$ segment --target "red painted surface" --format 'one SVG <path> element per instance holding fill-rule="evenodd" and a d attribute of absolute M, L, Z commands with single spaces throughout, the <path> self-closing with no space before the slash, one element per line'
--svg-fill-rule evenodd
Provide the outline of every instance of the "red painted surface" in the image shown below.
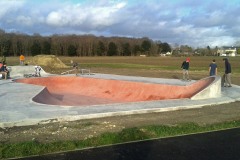
<path fill-rule="evenodd" d="M 172 99 L 191 98 L 191 97 L 205 88 L 215 80 L 212 77 L 198 81 L 190 85 L 186 86 L 169 85 L 137 82 L 114 80 L 99 79 L 93 78 L 71 77 L 61 77 L 59 76 L 57 77 L 34 78 L 20 79 L 16 80 L 16 82 L 46 86 L 40 93 L 33 98 L 33 101 L 40 103 L 46 104 L 59 105 L 69 105 L 73 106 L 88 105 L 102 104 L 127 102 L 148 101 L 157 100 Z"/>

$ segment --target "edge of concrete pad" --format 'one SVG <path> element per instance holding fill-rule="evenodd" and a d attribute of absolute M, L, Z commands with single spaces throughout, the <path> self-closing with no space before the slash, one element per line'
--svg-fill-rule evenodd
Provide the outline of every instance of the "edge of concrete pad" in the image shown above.
<path fill-rule="evenodd" d="M 235 100 L 230 98 L 226 98 L 228 99 L 224 101 L 219 100 L 221 101 L 215 102 L 215 101 L 211 103 L 199 104 L 191 105 L 175 106 L 163 108 L 159 108 L 143 109 L 133 110 L 135 109 L 128 111 L 110 112 L 104 113 L 90 114 L 86 115 L 82 115 L 66 116 L 59 117 L 55 120 L 62 122 L 60 121 L 73 121 L 85 119 L 90 119 L 108 117 L 117 116 L 132 115 L 137 114 L 156 113 L 171 111 L 183 110 L 190 109 L 201 108 L 205 106 L 217 105 L 229 103 L 235 102 Z"/>
<path fill-rule="evenodd" d="M 191 103 L 191 102 L 195 102 L 195 104 L 180 105 L 174 106 L 170 106 L 159 108 L 139 109 L 135 109 L 123 111 L 119 111 L 113 112 L 114 111 L 99 113 L 92 113 L 88 114 L 76 115 L 58 116 L 53 118 L 49 118 L 29 119 L 25 119 L 21 121 L 8 122 L 0 123 L 0 128 L 7 128 L 17 126 L 28 126 L 32 125 L 45 124 L 53 122 L 72 121 L 74 121 L 86 119 L 91 119 L 108 117 L 117 116 L 132 115 L 136 114 L 157 113 L 171 111 L 184 110 L 188 109 L 201 108 L 204 106 L 207 106 L 216 105 L 234 102 L 237 100 L 230 98 L 227 97 L 223 99 L 221 98 L 214 99 L 210 99 L 201 104 L 196 100 L 184 99 L 187 101 Z M 143 102 L 132 102 L 136 105 L 141 105 L 139 104 Z M 169 102 L 175 100 L 163 100 Z M 159 101 L 156 101 L 152 103 L 159 103 Z M 176 102 L 173 104 L 175 104 L 180 102 Z M 122 104 L 116 104 L 119 105 L 124 105 Z M 180 101 L 178 100 L 177 100 L 175 101 Z"/>

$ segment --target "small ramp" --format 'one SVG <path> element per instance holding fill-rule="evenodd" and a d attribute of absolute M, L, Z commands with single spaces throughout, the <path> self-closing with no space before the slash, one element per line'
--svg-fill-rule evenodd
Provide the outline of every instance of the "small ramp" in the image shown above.
<path fill-rule="evenodd" d="M 89 75 L 93 75 L 93 72 L 92 74 L 90 69 L 78 69 L 78 73 L 82 74 L 80 75 L 85 75 L 85 74 Z M 61 75 L 63 75 L 73 73 L 75 72 L 75 69 L 71 69 L 73 70 L 69 70 L 61 73 Z"/>
<path fill-rule="evenodd" d="M 35 66 L 33 65 L 28 65 L 24 66 L 9 66 L 10 70 L 10 76 L 13 78 L 21 78 L 25 76 L 23 75 L 34 74 L 35 72 Z M 41 75 L 43 76 L 50 75 L 50 74 L 46 72 L 42 69 L 41 70 Z"/>
<path fill-rule="evenodd" d="M 74 69 L 70 70 L 69 70 L 61 73 L 61 75 L 69 74 L 74 72 L 76 70 Z"/>

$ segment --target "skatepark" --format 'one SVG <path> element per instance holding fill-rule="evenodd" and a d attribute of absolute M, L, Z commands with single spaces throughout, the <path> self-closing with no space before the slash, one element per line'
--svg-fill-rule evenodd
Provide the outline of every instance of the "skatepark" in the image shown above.
<path fill-rule="evenodd" d="M 0 94 L 1 105 L 0 110 L 0 127 L 4 128 L 6 127 L 30 125 L 59 121 L 71 121 L 83 119 L 87 119 L 132 114 L 141 114 L 155 112 L 162 112 L 185 109 L 198 108 L 208 105 L 214 105 L 238 101 L 240 96 L 240 87 L 236 85 L 230 88 L 221 87 L 221 78 L 217 76 L 215 77 L 208 77 L 198 81 L 183 81 L 176 79 L 149 78 L 145 77 L 124 76 L 108 74 L 80 74 L 76 77 L 74 74 L 60 75 L 49 74 L 42 70 L 42 77 L 36 77 L 24 78 L 23 74 L 29 74 L 34 72 L 34 66 L 11 66 L 11 79 L 5 80 L 0 80 L 1 89 Z"/>

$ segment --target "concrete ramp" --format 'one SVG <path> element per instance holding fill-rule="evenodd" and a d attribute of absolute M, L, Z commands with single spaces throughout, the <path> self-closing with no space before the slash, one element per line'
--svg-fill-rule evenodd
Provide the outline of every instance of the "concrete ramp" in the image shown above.
<path fill-rule="evenodd" d="M 212 79 L 212 78 L 215 80 L 206 87 L 202 90 L 198 92 L 198 93 L 191 97 L 192 100 L 195 100 L 206 99 L 220 97 L 221 95 L 221 77 L 219 76 L 211 76 L 213 77 L 208 77 L 201 80 Z"/>
<path fill-rule="evenodd" d="M 26 65 L 24 66 L 9 66 L 10 70 L 10 74 L 12 78 L 22 78 L 24 74 L 34 74 L 35 72 L 35 66 L 31 65 Z M 41 71 L 41 75 L 45 76 L 46 75 L 50 75 L 47 73 L 42 69 Z"/>
<path fill-rule="evenodd" d="M 221 81 L 215 77 L 211 77 L 205 78 L 188 85 L 184 86 L 174 85 L 158 84 L 138 82 L 115 80 L 93 78 L 62 76 L 53 76 L 55 77 L 33 78 L 21 79 L 17 79 L 16 82 L 39 85 L 46 87 L 37 95 L 32 100 L 38 103 L 57 105 L 65 105 L 74 106 L 93 105 L 115 103 L 133 102 L 146 101 L 161 100 L 172 99 L 187 99 L 185 98 L 194 99 L 201 99 L 208 98 L 206 95 L 212 98 L 220 96 L 222 90 L 216 89 L 217 86 L 221 88 L 221 85 L 217 83 Z M 216 87 L 212 90 L 211 87 Z"/>

